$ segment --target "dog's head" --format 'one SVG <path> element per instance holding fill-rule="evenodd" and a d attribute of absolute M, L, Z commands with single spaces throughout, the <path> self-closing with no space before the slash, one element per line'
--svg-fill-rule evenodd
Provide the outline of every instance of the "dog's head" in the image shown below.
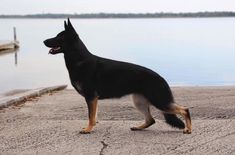
<path fill-rule="evenodd" d="M 49 50 L 49 54 L 53 54 L 64 53 L 69 52 L 65 50 L 69 48 L 65 48 L 68 47 L 69 47 L 70 44 L 75 42 L 78 38 L 78 35 L 72 25 L 69 19 L 69 17 L 67 22 L 67 24 L 65 20 L 64 22 L 64 26 L 65 30 L 59 33 L 56 37 L 50 38 L 44 41 L 45 46 L 46 46 L 52 49 Z"/>

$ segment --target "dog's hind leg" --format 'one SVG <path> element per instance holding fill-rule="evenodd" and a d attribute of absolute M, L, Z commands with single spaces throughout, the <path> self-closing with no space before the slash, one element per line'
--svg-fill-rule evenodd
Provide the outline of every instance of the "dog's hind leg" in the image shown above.
<path fill-rule="evenodd" d="M 93 98 L 95 99 L 89 100 L 87 101 L 88 111 L 88 115 L 89 119 L 88 126 L 81 131 L 79 132 L 82 134 L 87 134 L 91 132 L 96 123 L 97 108 L 98 98 L 98 97 Z"/>
<path fill-rule="evenodd" d="M 191 119 L 189 111 L 189 109 L 185 107 L 177 105 L 178 104 L 171 104 L 164 112 L 172 114 L 179 114 L 185 119 L 186 123 L 186 125 L 183 131 L 183 133 L 190 134 L 192 131 Z"/>
<path fill-rule="evenodd" d="M 133 96 L 132 96 L 135 107 L 144 115 L 145 119 L 145 123 L 144 123 L 141 125 L 136 127 L 132 127 L 131 130 L 141 130 L 149 127 L 150 126 L 155 123 L 155 121 L 152 116 L 150 112 L 149 105 L 150 105 L 148 101 L 143 95 L 137 94 L 133 94 Z"/>

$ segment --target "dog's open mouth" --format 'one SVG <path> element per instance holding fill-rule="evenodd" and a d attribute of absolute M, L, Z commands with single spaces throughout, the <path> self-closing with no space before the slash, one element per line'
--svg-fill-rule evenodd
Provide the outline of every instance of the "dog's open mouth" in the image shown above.
<path fill-rule="evenodd" d="M 61 48 L 62 47 L 54 47 L 49 50 L 49 54 L 55 54 L 60 52 Z"/>

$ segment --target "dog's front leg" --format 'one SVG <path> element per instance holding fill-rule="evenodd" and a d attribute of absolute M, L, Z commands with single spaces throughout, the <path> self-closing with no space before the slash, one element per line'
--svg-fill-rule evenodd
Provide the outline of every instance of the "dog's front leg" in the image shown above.
<path fill-rule="evenodd" d="M 96 119 L 97 107 L 98 97 L 94 97 L 93 99 L 86 99 L 88 110 L 88 115 L 89 119 L 88 126 L 82 129 L 83 130 L 79 132 L 82 134 L 86 134 L 90 133 L 93 127 L 93 125 L 94 127 L 96 123 Z"/>

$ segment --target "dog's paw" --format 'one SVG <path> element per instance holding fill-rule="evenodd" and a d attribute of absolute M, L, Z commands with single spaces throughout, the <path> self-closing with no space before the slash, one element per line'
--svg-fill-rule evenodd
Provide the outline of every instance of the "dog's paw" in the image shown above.
<path fill-rule="evenodd" d="M 143 130 L 143 129 L 136 127 L 131 127 L 130 130 L 135 131 Z"/>
<path fill-rule="evenodd" d="M 191 134 L 192 132 L 190 129 L 186 128 L 183 130 L 183 134 Z"/>
<path fill-rule="evenodd" d="M 78 133 L 83 134 L 90 134 L 92 132 L 90 131 L 82 130 Z"/>
<path fill-rule="evenodd" d="M 80 132 L 80 134 L 90 134 L 92 130 L 92 127 L 90 126 L 83 128 L 82 129 Z"/>

